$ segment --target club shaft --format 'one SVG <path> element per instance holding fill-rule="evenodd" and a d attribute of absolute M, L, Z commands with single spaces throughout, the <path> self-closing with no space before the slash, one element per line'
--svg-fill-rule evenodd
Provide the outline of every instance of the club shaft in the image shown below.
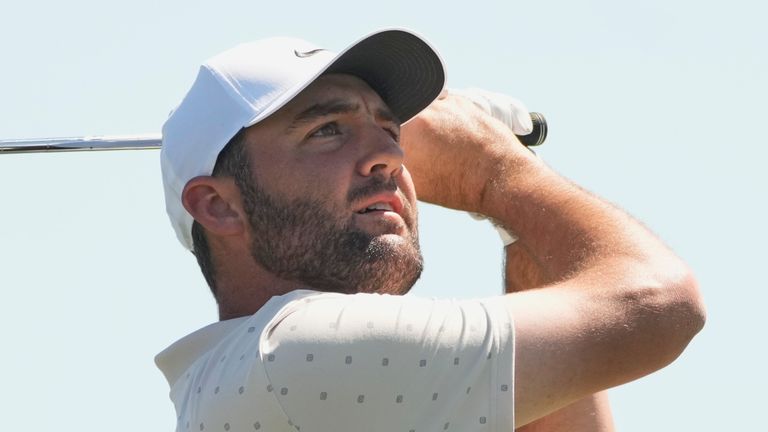
<path fill-rule="evenodd" d="M 160 149 L 162 141 L 160 134 L 147 134 L 145 135 L 119 136 L 96 136 L 60 138 L 26 139 L 0 140 L 0 154 L 25 153 L 63 152 L 84 151 Z M 518 137 L 525 146 L 537 146 L 543 143 L 547 135 L 547 126 L 546 121 L 540 113 L 531 112 L 531 116 L 533 123 L 533 132 L 528 135 Z"/>
<path fill-rule="evenodd" d="M 0 140 L 0 154 L 22 153 L 61 152 L 115 150 L 128 150 L 159 149 L 161 145 L 161 136 L 157 134 L 148 134 L 146 135 L 122 136 L 97 136 L 62 138 L 26 139 Z"/>

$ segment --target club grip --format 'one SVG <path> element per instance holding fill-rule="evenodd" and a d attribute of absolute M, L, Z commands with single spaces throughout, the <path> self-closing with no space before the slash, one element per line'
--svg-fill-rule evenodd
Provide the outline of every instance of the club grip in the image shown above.
<path fill-rule="evenodd" d="M 542 114 L 537 112 L 531 112 L 530 114 L 533 125 L 533 129 L 531 133 L 527 135 L 516 135 L 520 142 L 527 147 L 532 147 L 541 145 L 546 140 L 548 128 L 546 120 Z"/>

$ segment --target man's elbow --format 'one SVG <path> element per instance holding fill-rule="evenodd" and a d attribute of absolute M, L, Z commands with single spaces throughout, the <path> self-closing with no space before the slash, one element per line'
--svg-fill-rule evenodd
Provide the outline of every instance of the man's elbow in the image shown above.
<path fill-rule="evenodd" d="M 656 340 L 656 352 L 659 356 L 657 367 L 664 367 L 679 357 L 694 337 L 704 326 L 706 319 L 706 310 L 696 278 L 687 266 L 683 265 L 677 271 L 669 272 L 665 275 L 660 276 L 660 288 L 653 289 L 654 293 L 643 306 L 651 328 L 655 328 Z"/>
<path fill-rule="evenodd" d="M 689 269 L 685 277 L 679 284 L 677 291 L 681 297 L 680 314 L 682 318 L 681 327 L 682 337 L 687 340 L 686 347 L 689 341 L 702 329 L 706 321 L 706 310 L 697 279 Z"/>

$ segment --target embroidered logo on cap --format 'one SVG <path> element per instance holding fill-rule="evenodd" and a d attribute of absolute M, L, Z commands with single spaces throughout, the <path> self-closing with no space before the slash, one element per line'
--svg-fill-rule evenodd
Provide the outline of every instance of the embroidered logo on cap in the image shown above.
<path fill-rule="evenodd" d="M 319 48 L 320 49 L 315 49 L 303 52 L 300 52 L 296 50 L 294 50 L 294 54 L 298 57 L 300 58 L 304 58 L 312 56 L 322 51 L 326 51 L 325 49 Z"/>

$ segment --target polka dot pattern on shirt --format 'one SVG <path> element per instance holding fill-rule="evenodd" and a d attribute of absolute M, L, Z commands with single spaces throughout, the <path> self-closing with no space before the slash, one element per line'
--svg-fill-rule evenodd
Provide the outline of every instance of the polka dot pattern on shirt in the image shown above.
<path fill-rule="evenodd" d="M 262 407 L 269 404 L 254 405 L 251 400 L 265 400 L 279 408 L 273 412 L 261 413 L 257 410 L 247 413 L 251 420 L 237 416 L 232 418 L 218 417 L 213 410 L 191 416 L 189 412 L 179 412 L 179 423 L 188 428 L 192 419 L 201 431 L 210 430 L 239 431 L 245 425 L 252 430 L 265 430 L 262 414 L 269 417 L 267 424 L 277 425 L 280 417 L 297 431 L 304 415 L 298 408 L 313 404 L 311 410 L 318 410 L 314 417 L 330 423 L 339 416 L 356 415 L 353 407 L 358 406 L 360 415 L 395 409 L 391 414 L 375 417 L 378 421 L 407 421 L 418 427 L 398 429 L 403 431 L 444 430 L 463 430 L 470 423 L 487 427 L 493 424 L 486 403 L 496 403 L 495 399 L 509 401 L 511 385 L 497 378 L 512 378 L 511 370 L 494 377 L 495 392 L 490 392 L 488 376 L 496 370 L 496 350 L 485 346 L 483 320 L 464 327 L 464 336 L 471 341 L 478 341 L 477 349 L 457 351 L 456 342 L 443 342 L 441 338 L 450 339 L 462 329 L 446 318 L 388 326 L 386 321 L 369 318 L 357 321 L 359 330 L 349 328 L 355 320 L 345 315 L 343 319 L 329 320 L 328 328 L 335 332 L 327 338 L 332 343 L 310 341 L 311 350 L 301 350 L 302 344 L 278 342 L 291 334 L 301 338 L 305 331 L 323 332 L 311 322 L 289 322 L 272 333 L 271 349 L 260 352 L 252 342 L 234 343 L 231 350 L 211 357 L 211 363 L 199 362 L 207 368 L 215 367 L 226 373 L 203 373 L 206 369 L 193 369 L 182 376 L 195 395 L 194 404 L 213 404 L 214 397 L 228 404 Z M 361 345 L 337 343 L 364 334 L 385 335 L 394 328 L 405 332 L 394 338 L 391 350 L 373 347 L 370 351 L 358 350 Z M 418 344 L 411 346 L 396 339 L 401 336 L 406 341 L 417 341 L 425 335 L 433 335 L 422 352 Z M 243 326 L 249 338 L 265 334 L 258 325 Z M 433 406 L 449 418 L 430 417 L 429 406 Z M 453 391 L 458 383 L 466 383 L 464 395 L 460 397 Z M 466 407 L 480 411 L 468 417 L 463 411 Z M 432 322 L 437 323 L 430 334 L 423 326 Z M 241 379 L 236 383 L 230 370 L 239 371 Z M 443 409 L 445 403 L 457 404 L 455 409 Z M 428 418 L 433 427 L 426 427 L 423 418 Z M 335 349 L 334 345 L 349 347 L 343 351 Z M 412 413 L 413 408 L 428 411 Z M 511 359 L 511 353 L 504 351 L 504 356 Z M 478 333 L 474 338 L 465 335 L 470 333 Z M 489 366 L 482 366 L 477 362 L 488 362 Z M 250 349 L 242 350 L 249 343 Z"/>

